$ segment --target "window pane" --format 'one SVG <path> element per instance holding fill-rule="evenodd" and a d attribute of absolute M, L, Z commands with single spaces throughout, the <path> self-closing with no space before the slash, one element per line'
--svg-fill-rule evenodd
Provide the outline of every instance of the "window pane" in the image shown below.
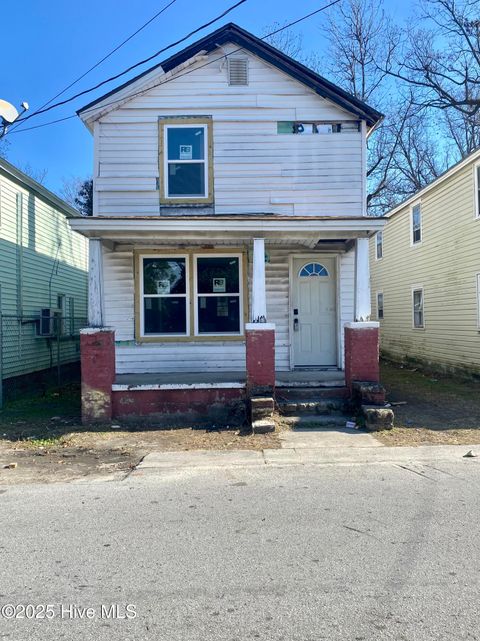
<path fill-rule="evenodd" d="M 198 296 L 198 329 L 200 334 L 207 333 L 240 333 L 240 303 L 239 296 L 234 297 L 222 296 Z"/>
<path fill-rule="evenodd" d="M 144 258 L 143 263 L 144 289 L 144 294 L 181 294 L 186 292 L 186 288 L 185 271 L 186 267 L 184 258 Z"/>
<path fill-rule="evenodd" d="M 144 334 L 186 334 L 186 297 L 177 297 L 155 298 L 146 297 L 144 300 Z"/>
<path fill-rule="evenodd" d="M 203 160 L 205 157 L 204 151 L 205 139 L 205 129 L 202 127 L 167 127 L 168 160 Z"/>
<path fill-rule="evenodd" d="M 205 188 L 205 166 L 203 162 L 200 163 L 168 163 L 168 196 L 193 196 L 206 197 Z"/>
<path fill-rule="evenodd" d="M 413 243 L 421 241 L 421 210 L 420 205 L 416 205 L 412 211 L 412 219 L 413 239 Z"/>
<path fill-rule="evenodd" d="M 198 293 L 239 293 L 239 258 L 231 257 L 208 257 L 197 259 L 197 289 Z"/>

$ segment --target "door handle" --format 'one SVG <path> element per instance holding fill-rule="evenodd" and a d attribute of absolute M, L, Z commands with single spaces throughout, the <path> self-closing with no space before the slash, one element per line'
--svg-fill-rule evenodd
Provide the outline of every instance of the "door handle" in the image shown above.
<path fill-rule="evenodd" d="M 295 318 L 293 322 L 293 327 L 294 331 L 299 331 L 299 322 L 298 318 Z"/>

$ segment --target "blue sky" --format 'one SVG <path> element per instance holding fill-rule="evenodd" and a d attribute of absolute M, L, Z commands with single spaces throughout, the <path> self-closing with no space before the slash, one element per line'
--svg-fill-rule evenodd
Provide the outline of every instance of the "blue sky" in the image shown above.
<path fill-rule="evenodd" d="M 161 9 L 169 0 L 140 0 L 132 4 L 131 0 L 82 0 L 81 4 L 62 0 L 26 0 L 2 6 L 2 35 L 0 46 L 2 65 L 0 71 L 0 97 L 18 106 L 26 99 L 32 111 L 48 100 L 101 58 Z M 57 192 L 61 186 L 63 177 L 87 176 L 91 173 L 92 157 L 92 137 L 78 118 L 57 124 L 9 136 L 8 160 L 22 168 L 28 163 L 34 169 L 47 171 L 44 185 Z M 202 2 L 191 0 L 177 0 L 175 4 L 120 50 L 66 93 L 63 98 L 94 84 L 149 55 L 224 11 L 235 0 L 210 0 Z M 225 22 L 232 21 L 260 36 L 266 27 L 277 21 L 282 23 L 293 20 L 322 6 L 328 1 L 297 0 L 294 4 L 283 0 L 249 0 L 209 30 L 215 29 Z M 73 114 L 78 108 L 114 87 L 114 82 L 100 90 L 31 120 L 30 125 L 38 124 Z M 322 50 L 321 16 L 316 16 L 299 24 L 296 30 L 303 34 L 305 49 Z M 414 0 L 386 0 L 385 8 L 401 22 L 414 10 Z M 173 49 L 158 60 L 171 54 Z"/>

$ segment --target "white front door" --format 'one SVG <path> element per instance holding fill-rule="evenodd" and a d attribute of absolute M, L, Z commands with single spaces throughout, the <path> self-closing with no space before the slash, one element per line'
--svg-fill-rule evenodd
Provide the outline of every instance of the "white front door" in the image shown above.
<path fill-rule="evenodd" d="M 318 258 L 306 257 L 293 259 L 292 288 L 292 315 L 293 355 L 295 367 L 337 366 L 336 326 L 336 285 L 335 258 Z"/>

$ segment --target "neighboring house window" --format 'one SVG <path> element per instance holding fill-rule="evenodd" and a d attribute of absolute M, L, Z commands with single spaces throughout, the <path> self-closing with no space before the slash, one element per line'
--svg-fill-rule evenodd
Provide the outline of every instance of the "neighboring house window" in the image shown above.
<path fill-rule="evenodd" d="M 479 272 L 476 276 L 476 280 L 477 300 L 477 326 L 480 331 L 480 274 Z"/>
<path fill-rule="evenodd" d="M 187 254 L 183 255 L 144 255 L 139 257 L 139 338 L 223 336 L 241 336 L 243 332 L 243 258 L 241 254 Z"/>
<path fill-rule="evenodd" d="M 66 304 L 67 302 L 65 294 L 59 294 L 57 297 L 57 308 L 60 312 L 60 333 L 65 335 L 67 327 L 67 318 L 66 320 L 67 313 Z"/>
<path fill-rule="evenodd" d="M 378 291 L 377 296 L 377 318 L 379 319 L 383 319 L 384 317 L 384 300 L 383 293 Z"/>
<path fill-rule="evenodd" d="M 422 239 L 422 230 L 421 209 L 421 205 L 417 204 L 412 207 L 411 214 L 412 245 L 421 243 Z"/>
<path fill-rule="evenodd" d="M 383 232 L 379 231 L 381 232 L 377 232 L 376 237 L 376 259 L 378 260 L 382 258 L 383 256 Z"/>
<path fill-rule="evenodd" d="M 69 317 L 70 333 L 72 336 L 75 332 L 75 301 L 74 297 L 69 297 Z"/>
<path fill-rule="evenodd" d="M 475 166 L 475 216 L 480 219 L 480 164 Z"/>
<path fill-rule="evenodd" d="M 412 291 L 413 315 L 413 328 L 424 328 L 424 295 L 423 288 L 414 288 Z"/>
<path fill-rule="evenodd" d="M 212 137 L 211 120 L 195 118 L 179 118 L 174 120 L 170 119 L 160 120 L 160 144 L 161 202 L 172 204 L 199 204 L 212 202 L 212 187 L 213 181 L 212 170 Z"/>

